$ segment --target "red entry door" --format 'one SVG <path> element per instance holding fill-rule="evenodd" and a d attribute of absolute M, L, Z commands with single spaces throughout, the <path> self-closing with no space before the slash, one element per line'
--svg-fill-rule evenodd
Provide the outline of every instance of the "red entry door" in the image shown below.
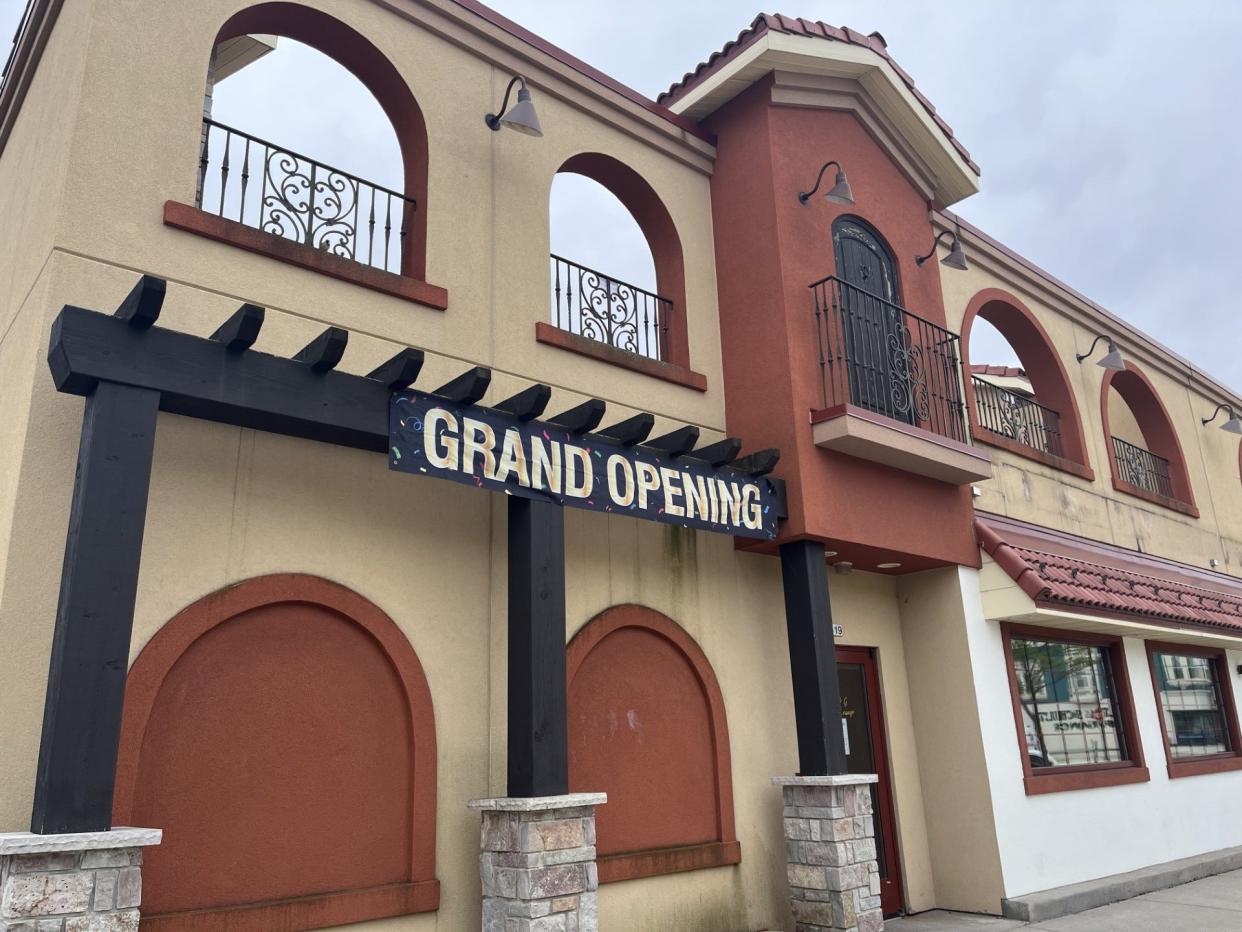
<path fill-rule="evenodd" d="M 847 741 L 847 764 L 849 773 L 877 773 L 880 781 L 872 786 L 872 798 L 876 832 L 877 857 L 881 882 L 881 906 L 885 916 L 897 915 L 904 907 L 901 879 L 883 713 L 874 649 L 865 648 L 837 647 L 837 656 L 844 729 Z"/>

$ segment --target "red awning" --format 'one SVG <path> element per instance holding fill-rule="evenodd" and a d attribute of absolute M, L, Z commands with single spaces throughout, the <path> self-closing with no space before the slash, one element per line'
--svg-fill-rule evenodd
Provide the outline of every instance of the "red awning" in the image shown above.
<path fill-rule="evenodd" d="M 1187 625 L 1242 630 L 1242 580 L 1149 555 L 990 515 L 978 515 L 974 523 L 980 547 L 1041 607 L 1070 610 L 1109 617 L 1123 616 L 1181 627 Z"/>

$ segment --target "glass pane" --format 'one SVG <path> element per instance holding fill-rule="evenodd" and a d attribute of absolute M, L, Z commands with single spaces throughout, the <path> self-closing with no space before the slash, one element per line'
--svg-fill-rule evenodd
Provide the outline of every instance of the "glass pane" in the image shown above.
<path fill-rule="evenodd" d="M 842 706 L 842 724 L 847 746 L 847 770 L 851 773 L 876 773 L 874 750 L 872 746 L 864 667 L 859 663 L 838 663 L 838 673 Z M 871 784 L 872 805 L 876 827 L 875 837 L 879 872 L 882 878 L 889 877 L 887 860 L 880 820 L 886 817 L 879 804 L 877 784 Z"/>
<path fill-rule="evenodd" d="M 1223 711 L 1220 688 L 1213 660 L 1205 657 L 1157 653 L 1154 657 L 1161 705 L 1170 754 L 1173 758 L 1186 758 L 1226 753 L 1233 751 Z"/>
<path fill-rule="evenodd" d="M 1129 759 L 1123 730 L 1116 711 L 1112 672 L 1107 649 L 1099 646 L 1028 638 L 1013 638 L 1012 643 L 1014 668 L 1028 757 L 1032 767 L 1036 769 L 1121 762 Z"/>

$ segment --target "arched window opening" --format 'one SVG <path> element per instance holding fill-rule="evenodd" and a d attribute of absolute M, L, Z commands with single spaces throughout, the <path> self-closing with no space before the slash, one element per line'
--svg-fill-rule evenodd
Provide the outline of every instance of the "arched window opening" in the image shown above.
<path fill-rule="evenodd" d="M 648 183 L 626 165 L 603 154 L 589 153 L 570 158 L 553 178 L 549 200 L 551 255 L 551 323 L 557 328 L 626 353 L 684 366 L 688 364 L 686 348 L 684 268 L 679 239 L 667 210 Z"/>
<path fill-rule="evenodd" d="M 597 842 L 601 882 L 738 862 L 741 854 L 734 833 L 728 733 L 722 697 L 712 669 L 701 649 L 676 623 L 659 613 L 633 604 L 609 609 L 584 626 L 568 647 L 570 769 L 570 791 L 604 791 L 609 803 L 597 813 Z"/>
<path fill-rule="evenodd" d="M 148 852 L 144 869 L 144 922 L 171 932 L 217 926 L 203 914 L 217 912 L 231 930 L 286 928 L 290 904 L 295 901 L 299 928 L 317 928 L 436 909 L 440 892 L 434 875 L 436 766 L 435 731 L 430 694 L 418 658 L 397 626 L 374 605 L 348 589 L 312 576 L 282 575 L 254 579 L 206 597 L 178 614 L 156 634 L 133 664 L 127 683 L 114 808 L 115 824 L 156 825 L 165 831 L 164 843 Z"/>
<path fill-rule="evenodd" d="M 1041 324 L 1018 299 L 997 289 L 986 289 L 970 301 L 963 324 L 963 337 L 969 369 L 968 400 L 971 408 L 972 432 L 976 439 L 1057 465 L 1091 479 L 1078 409 L 1064 366 Z"/>
<path fill-rule="evenodd" d="M 1147 377 L 1127 361 L 1125 370 L 1108 370 L 1102 384 L 1101 405 L 1115 487 L 1119 490 L 1155 501 L 1197 516 L 1184 458 L 1172 421 Z"/>
<path fill-rule="evenodd" d="M 425 273 L 426 134 L 421 112 L 401 76 L 367 39 L 323 12 L 291 3 L 273 2 L 245 9 L 227 21 L 217 38 L 209 69 L 196 189 L 196 206 L 204 212 L 298 245 L 373 268 L 421 279 Z"/>

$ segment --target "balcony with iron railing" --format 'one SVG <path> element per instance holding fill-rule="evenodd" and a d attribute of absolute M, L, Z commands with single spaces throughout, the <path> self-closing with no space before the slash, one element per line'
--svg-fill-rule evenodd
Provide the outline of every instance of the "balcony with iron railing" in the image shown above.
<path fill-rule="evenodd" d="M 885 299 L 831 275 L 811 284 L 822 408 L 813 415 L 816 444 L 959 485 L 991 476 L 988 455 L 971 447 L 964 398 L 960 336 Z"/>
<path fill-rule="evenodd" d="M 1060 413 L 1028 396 L 1004 388 L 978 376 L 971 376 L 978 426 L 989 435 L 1012 441 L 1026 448 L 1058 458 L 1065 457 Z"/>
<path fill-rule="evenodd" d="M 1171 477 L 1169 460 L 1144 448 L 1114 436 L 1111 439 L 1116 467 L 1116 476 L 1120 481 L 1138 489 L 1166 499 L 1177 499 Z"/>
<path fill-rule="evenodd" d="M 552 321 L 557 328 L 622 351 L 659 362 L 667 361 L 669 324 L 674 305 L 669 299 L 552 253 L 550 257 L 552 290 Z"/>

